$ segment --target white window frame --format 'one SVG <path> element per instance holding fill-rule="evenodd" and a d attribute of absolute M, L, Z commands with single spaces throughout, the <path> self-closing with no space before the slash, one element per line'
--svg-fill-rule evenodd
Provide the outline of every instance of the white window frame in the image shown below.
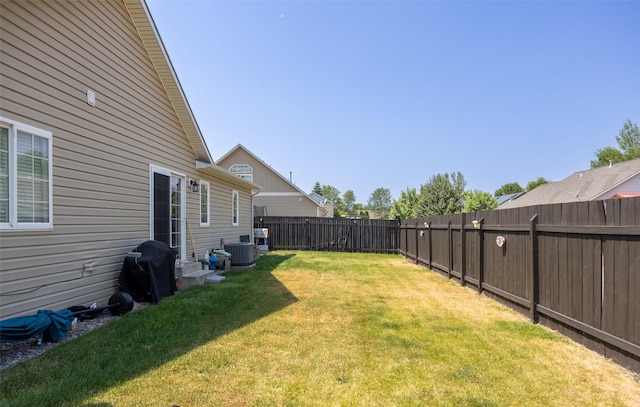
<path fill-rule="evenodd" d="M 234 164 L 229 168 L 229 172 L 230 172 L 234 174 L 241 178 L 250 182 L 253 182 L 253 169 L 250 165 L 246 164 Z"/>
<path fill-rule="evenodd" d="M 51 132 L 37 128 L 15 121 L 0 117 L 0 126 L 8 129 L 8 157 L 9 171 L 8 182 L 9 204 L 9 217 L 8 222 L 0 222 L 0 230 L 53 230 L 53 159 L 52 142 L 53 136 Z M 47 176 L 48 188 L 47 196 L 48 202 L 48 222 L 18 222 L 18 185 L 17 162 L 17 136 L 18 130 L 46 140 L 48 153 L 48 178 Z"/>
<path fill-rule="evenodd" d="M 251 166 L 247 164 L 234 164 L 229 168 L 229 172 L 236 174 L 248 174 L 253 172 L 253 170 Z"/>
<path fill-rule="evenodd" d="M 236 190 L 232 190 L 231 213 L 232 211 L 232 226 L 239 226 L 239 205 L 240 207 L 239 198 L 239 192 Z"/>
<path fill-rule="evenodd" d="M 210 183 L 204 180 L 200 180 L 200 195 L 199 193 L 200 198 L 199 202 L 200 204 L 199 208 L 200 216 L 200 227 L 206 227 L 210 226 L 211 211 L 210 200 L 211 194 Z M 206 222 L 202 221 L 203 214 L 202 209 L 205 203 L 206 213 Z M 203 194 L 206 189 L 206 202 L 203 202 Z"/>

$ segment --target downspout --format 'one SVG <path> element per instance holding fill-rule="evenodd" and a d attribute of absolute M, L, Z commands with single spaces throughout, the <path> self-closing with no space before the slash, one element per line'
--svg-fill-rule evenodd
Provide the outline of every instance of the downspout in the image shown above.
<path fill-rule="evenodd" d="M 260 193 L 262 188 L 258 188 L 260 189 L 252 189 L 251 192 L 251 227 L 252 225 L 250 234 L 251 238 L 251 241 L 255 242 L 255 227 L 254 225 L 255 213 L 254 196 Z"/>

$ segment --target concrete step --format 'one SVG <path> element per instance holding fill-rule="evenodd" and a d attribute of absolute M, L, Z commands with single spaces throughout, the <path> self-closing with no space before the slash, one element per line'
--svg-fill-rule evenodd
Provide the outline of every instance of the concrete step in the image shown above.
<path fill-rule="evenodd" d="M 216 284 L 223 282 L 226 278 L 226 277 L 219 275 L 214 275 L 216 274 L 209 276 L 205 279 L 205 283 Z"/>
<path fill-rule="evenodd" d="M 182 289 L 187 288 L 192 286 L 204 284 L 206 279 L 210 276 L 215 274 L 215 270 L 210 270 L 199 270 L 189 273 L 181 275 L 180 282 Z"/>
<path fill-rule="evenodd" d="M 181 276 L 192 273 L 196 271 L 200 268 L 199 263 L 190 261 L 185 261 L 187 262 L 183 262 L 176 266 L 175 271 L 176 274 Z"/>

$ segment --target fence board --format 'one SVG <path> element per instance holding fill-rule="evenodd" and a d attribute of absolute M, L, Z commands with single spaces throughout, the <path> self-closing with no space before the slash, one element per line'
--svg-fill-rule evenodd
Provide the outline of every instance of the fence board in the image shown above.
<path fill-rule="evenodd" d="M 348 251 L 390 253 L 398 253 L 400 228 L 397 220 L 386 220 L 362 218 L 330 218 L 308 217 L 258 216 L 254 218 L 254 227 L 261 228 L 267 228 L 269 232 L 268 242 L 271 249 L 276 250 L 288 249 L 295 250 L 309 250 Z"/>
<path fill-rule="evenodd" d="M 615 200 L 546 205 L 493 211 L 483 211 L 467 214 L 464 220 L 458 215 L 433 216 L 403 223 L 400 228 L 412 225 L 411 233 L 405 233 L 400 249 L 408 258 L 415 254 L 415 261 L 462 282 L 475 284 L 479 292 L 483 292 L 546 325 L 636 371 L 640 371 L 640 222 L 640 197 Z M 506 237 L 506 243 L 501 249 L 495 244 L 498 236 Z M 479 230 L 471 226 L 472 220 L 482 220 Z M 425 222 L 430 226 L 427 233 L 418 234 Z M 532 226 L 530 221 L 536 215 L 536 225 Z M 538 276 L 532 274 L 535 266 Z"/>
<path fill-rule="evenodd" d="M 533 206 L 529 207 L 451 215 L 443 215 L 397 221 L 380 220 L 285 217 L 255 217 L 254 226 L 269 229 L 269 246 L 274 249 L 329 250 L 399 253 L 414 262 L 428 267 L 463 284 L 473 284 L 477 290 L 554 329 L 631 369 L 640 372 L 640 229 L 640 197 L 614 200 Z M 502 247 L 497 247 L 497 236 L 504 236 L 507 243 Z M 473 227 L 473 220 L 478 221 L 479 229 Z M 339 244 L 340 238 L 345 238 L 344 246 Z"/>

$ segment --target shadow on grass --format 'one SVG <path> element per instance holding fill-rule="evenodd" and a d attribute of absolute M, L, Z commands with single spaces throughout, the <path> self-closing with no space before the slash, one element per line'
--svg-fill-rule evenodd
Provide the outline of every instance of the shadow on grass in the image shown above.
<path fill-rule="evenodd" d="M 39 357 L 18 364 L 3 371 L 0 383 L 2 405 L 79 405 L 92 396 L 158 367 L 206 343 L 280 310 L 296 302 L 296 297 L 273 276 L 272 272 L 280 264 L 295 255 L 279 255 L 271 253 L 258 259 L 255 268 L 227 272 L 225 281 L 221 284 L 197 286 L 185 290 L 155 305 L 126 315 L 121 318 L 78 338 L 55 347 Z"/>

